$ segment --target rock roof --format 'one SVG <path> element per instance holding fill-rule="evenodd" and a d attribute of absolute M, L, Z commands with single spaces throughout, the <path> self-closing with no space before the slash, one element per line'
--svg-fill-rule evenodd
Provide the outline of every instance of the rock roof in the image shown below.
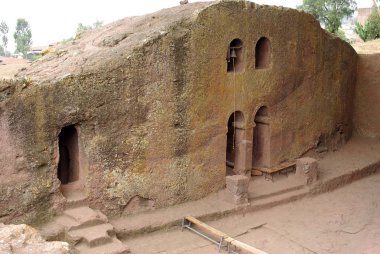
<path fill-rule="evenodd" d="M 141 16 L 127 17 L 96 29 L 77 34 L 76 38 L 70 41 L 59 43 L 46 50 L 44 56 L 37 61 L 33 62 L 31 66 L 17 74 L 16 77 L 21 78 L 28 77 L 37 83 L 51 82 L 55 82 L 70 76 L 75 76 L 82 74 L 96 73 L 100 70 L 112 70 L 118 68 L 128 60 L 136 50 L 169 33 L 176 28 L 186 27 L 191 25 L 196 19 L 200 13 L 211 6 L 226 2 L 240 2 L 255 8 L 273 8 L 290 10 L 289 8 L 264 5 L 260 5 L 244 0 L 219 0 L 211 2 L 200 2 L 187 4 L 165 9 L 149 14 Z"/>
<path fill-rule="evenodd" d="M 216 3 L 210 2 L 199 2 L 161 10 L 153 13 L 142 16 L 127 17 L 94 30 L 84 32 L 76 36 L 76 38 L 68 42 L 63 42 L 54 47 L 50 48 L 45 56 L 35 62 L 26 70 L 18 73 L 18 77 L 22 77 L 27 76 L 40 82 L 47 81 L 57 81 L 71 75 L 77 75 L 80 73 L 90 73 L 103 67 L 114 65 L 113 69 L 118 67 L 114 60 L 116 58 L 123 58 L 128 59 L 134 50 L 153 40 L 154 40 L 167 33 L 180 22 L 191 22 L 201 10 Z"/>

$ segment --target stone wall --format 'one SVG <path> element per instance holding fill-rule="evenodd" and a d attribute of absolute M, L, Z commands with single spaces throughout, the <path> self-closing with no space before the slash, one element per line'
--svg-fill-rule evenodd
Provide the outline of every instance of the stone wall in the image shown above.
<path fill-rule="evenodd" d="M 312 17 L 294 10 L 259 6 L 248 2 L 223 1 L 212 3 L 196 3 L 165 10 L 141 17 L 128 18 L 83 34 L 67 45 L 62 45 L 20 74 L 20 81 L 10 96 L 4 96 L 0 106 L 0 138 L 6 148 L 0 152 L 0 162 L 5 162 L 1 180 L 0 221 L 27 221 L 36 224 L 61 211 L 65 201 L 60 191 L 57 170 L 59 158 L 58 136 L 64 126 L 74 125 L 78 133 L 80 170 L 91 207 L 99 208 L 108 215 L 133 214 L 131 202 L 137 198 L 152 207 L 162 207 L 200 198 L 225 186 L 226 170 L 227 122 L 233 112 L 240 111 L 243 117 L 241 121 L 233 123 L 238 131 L 236 149 L 241 151 L 235 167 L 241 173 L 247 173 L 252 168 L 252 151 L 255 115 L 261 106 L 268 107 L 258 121 L 269 123 L 269 148 L 271 165 L 294 159 L 317 144 L 321 136 L 330 136 L 342 128 L 347 139 L 351 136 L 351 105 L 355 80 L 356 53 L 348 44 L 324 32 Z M 240 73 L 227 72 L 226 56 L 229 44 L 235 37 L 243 41 L 241 69 Z M 269 38 L 271 53 L 269 69 L 255 69 L 256 42 L 262 37 Z"/>
<path fill-rule="evenodd" d="M 197 53 L 190 56 L 191 71 L 194 75 L 190 83 L 190 109 L 187 117 L 198 138 L 194 139 L 192 161 L 202 161 L 220 156 L 206 168 L 222 173 L 225 158 L 223 145 L 226 146 L 226 132 L 228 119 L 234 111 L 243 112 L 244 122 L 242 127 L 245 131 L 247 141 L 252 141 L 255 116 L 261 107 L 267 107 L 268 113 L 267 121 L 270 126 L 270 166 L 296 158 L 319 143 L 322 137 L 328 139 L 342 134 L 345 140 L 350 138 L 352 130 L 352 117 L 356 62 L 357 55 L 351 46 L 321 29 L 316 20 L 310 16 L 291 9 L 260 6 L 247 2 L 221 2 L 220 4 L 210 7 L 200 13 L 192 31 L 191 44 L 192 51 Z M 243 72 L 227 72 L 226 55 L 229 43 L 237 37 L 243 42 Z M 271 63 L 268 68 L 260 69 L 255 68 L 256 44 L 263 37 L 268 38 L 271 45 Z M 198 147 L 202 147 L 213 154 L 207 153 Z M 218 21 L 213 20 L 218 15 Z"/>
<path fill-rule="evenodd" d="M 0 81 L 0 196 L 0 221 L 18 223 L 22 222 L 27 223 L 37 224 L 49 218 L 55 211 L 60 210 L 64 201 L 61 195 L 51 195 L 57 192 L 59 185 L 52 162 L 56 156 L 53 155 L 54 147 L 54 142 L 49 146 L 44 142 L 45 136 L 49 136 L 41 126 L 40 122 L 41 110 L 45 111 L 47 108 L 38 107 L 44 99 L 37 95 L 38 89 L 32 88 L 27 86 L 31 85 L 28 80 L 21 79 L 18 81 L 11 80 L 5 81 Z"/>
<path fill-rule="evenodd" d="M 380 72 L 379 68 L 380 64 L 380 53 L 374 53 L 372 54 L 359 54 L 357 73 L 357 82 L 355 96 L 355 105 L 354 120 L 355 131 L 360 135 L 367 137 L 376 138 L 380 138 L 380 107 L 377 106 L 380 100 Z"/>

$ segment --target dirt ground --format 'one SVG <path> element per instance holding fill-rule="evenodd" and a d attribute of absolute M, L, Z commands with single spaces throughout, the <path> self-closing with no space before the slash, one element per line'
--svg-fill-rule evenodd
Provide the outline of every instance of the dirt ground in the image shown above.
<path fill-rule="evenodd" d="M 19 64 L 14 64 L 0 65 L 0 78 L 9 79 L 14 78 L 14 75 L 21 69 L 31 64 L 28 63 L 17 63 Z"/>
<path fill-rule="evenodd" d="M 380 175 L 376 174 L 358 181 L 332 192 L 280 206 L 270 209 L 243 215 L 230 216 L 208 224 L 242 241 L 271 254 L 279 253 L 284 254 L 308 254 L 315 253 L 322 254 L 326 253 L 353 254 L 371 254 L 380 253 Z M 218 253 L 216 246 L 196 235 L 185 230 L 176 229 L 168 232 L 159 232 L 126 241 L 133 253 L 191 253 L 206 254 Z M 224 251 L 220 253 L 228 253 Z"/>
<path fill-rule="evenodd" d="M 360 54 L 368 54 L 379 53 L 380 51 L 380 39 L 376 39 L 378 40 L 369 41 L 367 42 L 357 43 L 353 45 L 354 49 Z"/>

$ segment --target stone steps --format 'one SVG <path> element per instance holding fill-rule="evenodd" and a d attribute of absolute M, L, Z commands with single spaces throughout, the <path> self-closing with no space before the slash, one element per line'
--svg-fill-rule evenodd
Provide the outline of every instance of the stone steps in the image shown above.
<path fill-rule="evenodd" d="M 76 240 L 77 241 L 84 241 L 87 245 L 91 247 L 95 247 L 100 245 L 105 244 L 112 242 L 112 238 L 111 237 L 115 235 L 114 227 L 111 224 L 107 223 L 103 223 L 105 224 L 101 224 L 93 226 L 80 229 L 72 230 L 69 231 L 68 234 L 71 238 Z"/>
<path fill-rule="evenodd" d="M 73 208 L 81 207 L 82 206 L 86 206 L 88 202 L 87 196 L 82 193 L 74 193 L 76 194 L 71 194 L 69 198 L 67 198 L 66 206 L 66 209 Z"/>
<path fill-rule="evenodd" d="M 74 208 L 66 209 L 63 217 L 60 221 L 67 222 L 68 230 L 67 234 L 73 243 L 75 248 L 79 253 L 104 254 L 120 254 L 129 253 L 129 248 L 116 238 L 114 228 L 108 221 L 107 217 L 99 211 L 96 211 L 86 206 L 82 206 Z"/>
<path fill-rule="evenodd" d="M 105 254 L 120 254 L 129 253 L 129 248 L 116 238 L 114 227 L 109 223 L 107 217 L 99 211 L 94 210 L 86 206 L 80 206 L 78 207 L 70 208 L 65 210 L 62 217 L 58 219 L 58 223 L 64 224 L 67 229 L 67 236 L 73 244 L 75 249 L 78 253 Z"/>
<path fill-rule="evenodd" d="M 63 185 L 61 185 L 61 191 L 63 195 L 67 200 L 65 207 L 66 209 L 69 208 L 73 208 L 81 206 L 85 206 L 89 203 L 88 202 L 87 196 L 82 189 L 83 188 L 82 184 L 81 184 L 77 182 L 74 182 Z"/>
<path fill-rule="evenodd" d="M 69 230 L 73 230 L 91 226 L 100 225 L 98 224 L 108 223 L 108 219 L 105 215 L 98 211 L 96 211 L 90 208 L 85 206 L 80 207 L 67 209 L 64 211 L 64 215 L 74 220 L 78 224 L 76 225 L 72 225 Z"/>
<path fill-rule="evenodd" d="M 129 248 L 120 241 L 116 236 L 114 226 L 109 223 L 107 217 L 99 211 L 92 209 L 87 205 L 88 201 L 87 196 L 79 190 L 70 190 L 70 187 L 65 186 L 61 190 L 64 194 L 67 200 L 63 214 L 56 217 L 43 228 L 40 229 L 45 239 L 54 240 L 58 240 L 56 239 L 67 241 L 74 247 L 74 253 L 85 254 L 121 254 L 130 253 Z"/>
<path fill-rule="evenodd" d="M 109 243 L 101 245 L 94 247 L 90 247 L 87 245 L 82 243 L 75 246 L 76 250 L 81 254 L 125 254 L 130 253 L 130 251 L 128 247 L 127 247 L 120 241 L 117 238 L 113 237 Z"/>

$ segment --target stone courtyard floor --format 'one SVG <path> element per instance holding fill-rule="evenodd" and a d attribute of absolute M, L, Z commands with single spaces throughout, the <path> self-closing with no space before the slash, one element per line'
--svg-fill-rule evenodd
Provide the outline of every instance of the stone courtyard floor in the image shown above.
<path fill-rule="evenodd" d="M 380 140 L 376 139 L 353 138 L 341 149 L 335 152 L 330 152 L 318 158 L 319 168 L 319 181 L 311 187 L 304 186 L 295 179 L 294 175 L 284 176 L 276 175 L 273 182 L 267 181 L 262 177 L 255 178 L 250 182 L 249 204 L 241 206 L 236 206 L 224 201 L 224 191 L 210 195 L 203 199 L 145 213 L 110 220 L 116 231 L 118 237 L 131 248 L 132 253 L 217 253 L 216 246 L 194 234 L 186 231 L 181 233 L 179 226 L 183 217 L 189 215 L 196 217 L 233 237 L 270 253 L 380 253 L 380 174 L 375 174 L 380 172 Z"/>
<path fill-rule="evenodd" d="M 303 253 L 308 254 L 316 253 L 321 254 L 337 253 L 342 254 L 373 254 L 380 253 L 380 174 L 376 174 L 357 181 L 331 192 L 268 209 L 250 213 L 230 216 L 214 221 L 208 222 L 208 224 L 242 241 L 271 254 L 299 254 Z M 166 232 L 157 232 L 124 241 L 131 249 L 132 253 L 200 253 L 209 254 L 218 253 L 216 246 L 191 232 L 177 228 Z M 228 253 L 224 251 L 220 253 Z"/>
<path fill-rule="evenodd" d="M 202 199 L 134 215 L 122 217 L 109 218 L 109 223 L 113 226 L 118 239 L 127 245 L 133 253 L 217 253 L 216 246 L 194 234 L 187 231 L 181 232 L 180 225 L 184 216 L 191 215 L 239 240 L 271 254 L 278 253 L 284 254 L 313 253 L 375 254 L 380 253 L 380 139 L 369 139 L 354 137 L 340 150 L 323 154 L 307 154 L 319 160 L 319 180 L 311 186 L 304 186 L 294 174 L 274 176 L 273 181 L 267 180 L 262 176 L 252 178 L 249 188 L 249 203 L 238 206 L 225 201 L 224 189 Z M 64 226 L 52 223 L 43 226 L 41 231 L 46 238 L 53 239 L 61 233 Z"/>

